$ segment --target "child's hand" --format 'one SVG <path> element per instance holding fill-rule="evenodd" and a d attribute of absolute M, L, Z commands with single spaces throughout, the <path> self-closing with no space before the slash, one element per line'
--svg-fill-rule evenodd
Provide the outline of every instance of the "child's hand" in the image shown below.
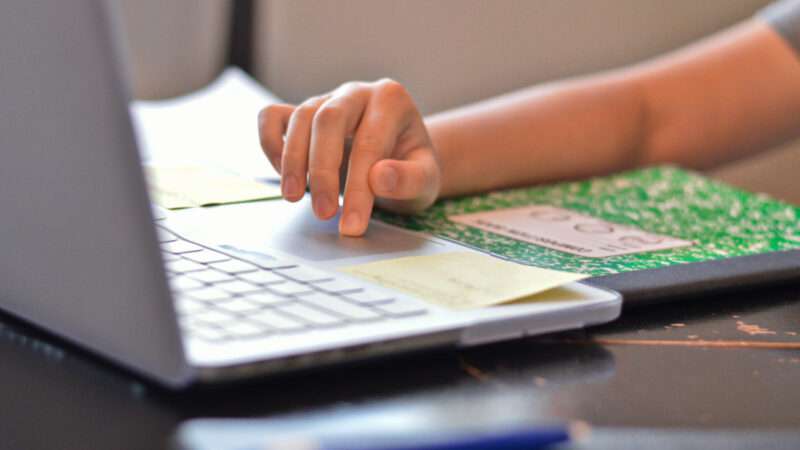
<path fill-rule="evenodd" d="M 281 187 L 284 198 L 294 203 L 303 197 L 308 178 L 314 212 L 321 219 L 331 219 L 338 210 L 338 197 L 340 190 L 340 169 L 344 162 L 348 163 L 342 219 L 339 224 L 340 234 L 352 236 L 361 236 L 366 230 L 374 202 L 385 208 L 399 212 L 416 212 L 430 206 L 439 195 L 441 174 L 437 155 L 422 119 L 411 97 L 402 85 L 392 80 L 383 79 L 372 83 L 360 82 L 346 83 L 330 93 L 309 99 L 297 106 L 281 104 L 271 105 L 260 112 L 258 122 L 261 146 L 272 164 L 281 175 Z M 352 147 L 348 161 L 344 161 L 346 141 L 352 137 Z"/>

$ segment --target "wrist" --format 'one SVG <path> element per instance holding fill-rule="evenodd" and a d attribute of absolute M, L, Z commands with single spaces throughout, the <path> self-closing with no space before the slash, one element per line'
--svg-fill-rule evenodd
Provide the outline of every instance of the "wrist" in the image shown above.
<path fill-rule="evenodd" d="M 428 131 L 438 172 L 438 182 L 435 191 L 434 201 L 451 196 L 454 194 L 454 180 L 455 172 L 452 162 L 453 156 L 452 151 L 447 144 L 447 140 L 445 134 L 437 124 L 435 119 L 431 120 L 426 117 L 425 124 Z"/>

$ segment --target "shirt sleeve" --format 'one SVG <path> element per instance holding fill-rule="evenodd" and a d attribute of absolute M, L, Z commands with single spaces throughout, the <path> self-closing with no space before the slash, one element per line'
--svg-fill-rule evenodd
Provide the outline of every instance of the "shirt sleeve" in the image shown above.
<path fill-rule="evenodd" d="M 791 47 L 800 55 L 800 0 L 781 0 L 767 6 L 758 13 L 758 16 L 774 28 L 776 32 L 784 38 Z"/>

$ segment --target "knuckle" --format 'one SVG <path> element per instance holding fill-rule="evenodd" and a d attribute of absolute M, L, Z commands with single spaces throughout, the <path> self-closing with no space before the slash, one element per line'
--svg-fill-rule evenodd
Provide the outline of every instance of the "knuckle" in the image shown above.
<path fill-rule="evenodd" d="M 295 110 L 294 114 L 298 119 L 302 118 L 303 119 L 311 119 L 315 113 L 317 108 L 313 105 L 308 103 L 303 103 Z"/>
<path fill-rule="evenodd" d="M 319 184 L 323 184 L 325 186 L 330 186 L 330 185 L 338 182 L 339 176 L 339 170 L 337 169 L 335 170 L 330 168 L 324 167 L 314 166 L 309 169 L 309 175 L 310 179 Z"/>
<path fill-rule="evenodd" d="M 379 158 L 383 156 L 382 144 L 378 136 L 371 134 L 364 134 L 366 135 L 359 136 L 353 148 L 353 153 L 360 157 L 373 158 Z"/>
<path fill-rule="evenodd" d="M 308 149 L 298 145 L 292 145 L 289 142 L 289 145 L 284 145 L 281 151 L 281 155 L 283 162 L 288 168 L 292 170 L 296 169 L 305 171 L 307 165 Z"/>
<path fill-rule="evenodd" d="M 334 92 L 345 95 L 363 88 L 364 83 L 357 81 L 350 81 L 340 85 Z"/>
<path fill-rule="evenodd" d="M 259 120 L 263 122 L 270 120 L 279 119 L 285 112 L 290 111 L 294 107 L 290 106 L 292 105 L 275 103 L 266 106 L 260 110 L 259 115 Z"/>
<path fill-rule="evenodd" d="M 351 183 L 347 187 L 345 193 L 345 203 L 349 198 L 352 202 L 353 199 L 366 198 L 370 198 L 374 196 L 368 185 L 359 183 Z"/>
<path fill-rule="evenodd" d="M 324 106 L 318 109 L 314 117 L 314 125 L 321 127 L 328 127 L 340 123 L 344 116 L 344 111 L 342 107 L 338 106 L 334 106 Z"/>
<path fill-rule="evenodd" d="M 281 108 L 276 104 L 270 104 L 261 110 L 262 116 L 266 118 L 269 118 L 274 117 L 278 115 Z"/>
<path fill-rule="evenodd" d="M 321 96 L 317 96 L 309 98 L 300 104 L 294 111 L 294 115 L 307 120 L 312 118 L 325 98 L 326 97 Z"/>
<path fill-rule="evenodd" d="M 378 88 L 380 93 L 384 96 L 391 99 L 400 99 L 408 97 L 408 94 L 406 89 L 402 84 L 395 80 L 389 78 L 385 78 L 378 81 Z"/>

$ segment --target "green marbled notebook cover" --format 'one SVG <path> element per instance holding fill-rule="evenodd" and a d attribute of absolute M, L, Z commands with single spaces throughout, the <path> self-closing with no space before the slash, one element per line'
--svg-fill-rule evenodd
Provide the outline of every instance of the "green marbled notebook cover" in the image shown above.
<path fill-rule="evenodd" d="M 541 267 L 597 275 L 603 275 L 768 252 L 800 248 L 800 208 L 773 199 L 765 195 L 749 193 L 710 179 L 696 173 L 669 166 L 662 166 L 623 173 L 613 176 L 552 185 L 501 191 L 478 196 L 441 201 L 417 216 L 401 216 L 381 211 L 374 213 L 379 220 L 413 230 L 425 232 L 515 261 Z M 567 209 L 619 224 L 634 226 L 645 231 L 695 241 L 695 246 L 598 258 L 583 257 L 527 243 L 448 220 L 448 216 L 522 206 L 543 204 Z"/>

